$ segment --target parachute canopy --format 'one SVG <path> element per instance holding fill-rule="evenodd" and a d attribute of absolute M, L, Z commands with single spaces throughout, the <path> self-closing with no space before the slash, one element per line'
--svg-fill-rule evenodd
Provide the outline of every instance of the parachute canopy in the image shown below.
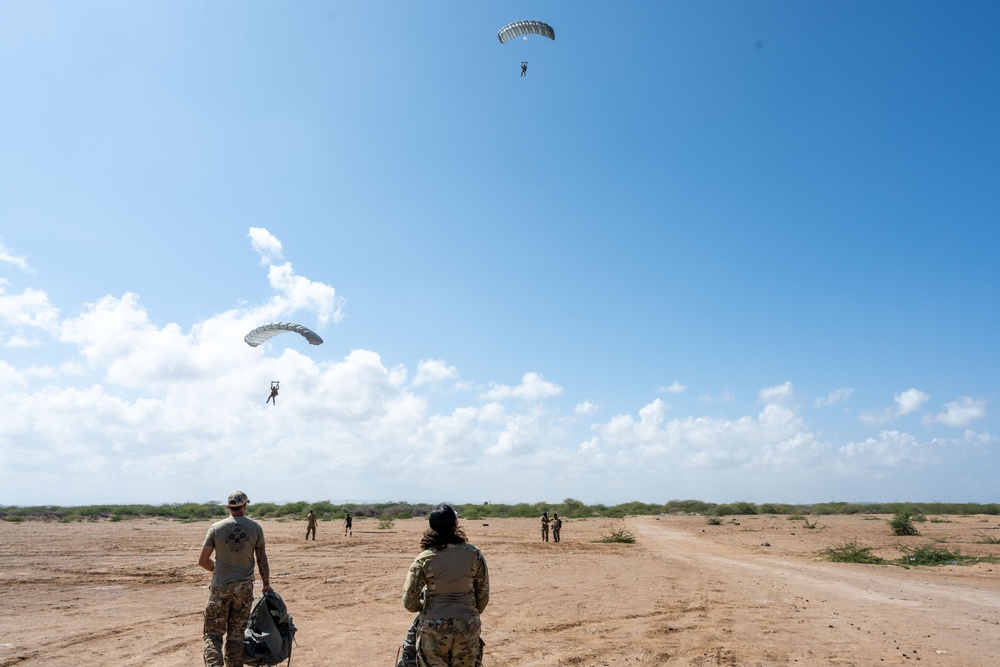
<path fill-rule="evenodd" d="M 304 337 L 311 345 L 321 345 L 323 341 L 321 337 L 309 329 L 301 325 L 287 322 L 276 322 L 263 325 L 252 330 L 244 338 L 245 342 L 252 347 L 258 346 L 275 336 L 287 332 L 292 332 L 297 333 Z"/>
<path fill-rule="evenodd" d="M 547 24 L 539 21 L 516 21 L 505 26 L 498 31 L 498 38 L 501 43 L 505 43 L 511 39 L 520 36 L 531 34 L 539 35 L 554 40 L 555 38 L 555 33 L 553 28 Z"/>

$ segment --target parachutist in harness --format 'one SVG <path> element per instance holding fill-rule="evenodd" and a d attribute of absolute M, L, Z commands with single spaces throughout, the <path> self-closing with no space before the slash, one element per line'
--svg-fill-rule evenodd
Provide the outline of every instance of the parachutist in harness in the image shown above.
<path fill-rule="evenodd" d="M 521 75 L 522 77 L 526 76 L 527 68 L 528 64 L 527 61 L 522 61 L 521 64 Z"/>
<path fill-rule="evenodd" d="M 272 381 L 270 394 L 266 402 L 270 402 L 276 405 L 276 397 L 279 392 L 279 381 Z"/>

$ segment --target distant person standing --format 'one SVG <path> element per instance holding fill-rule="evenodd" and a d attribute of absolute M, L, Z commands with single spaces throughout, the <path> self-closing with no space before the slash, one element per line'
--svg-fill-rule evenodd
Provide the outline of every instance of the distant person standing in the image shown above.
<path fill-rule="evenodd" d="M 314 512 L 311 508 L 307 516 L 307 528 L 306 539 L 308 542 L 311 531 L 313 541 L 315 541 L 316 534 L 317 520 L 315 516 Z"/>
<path fill-rule="evenodd" d="M 542 541 L 547 542 L 549 541 L 549 524 L 550 522 L 547 511 L 546 509 L 541 516 L 541 533 Z"/>
<path fill-rule="evenodd" d="M 243 667 L 244 633 L 252 609 L 255 560 L 261 579 L 263 592 L 272 591 L 269 581 L 269 566 L 265 550 L 264 534 L 260 525 L 245 516 L 248 498 L 241 490 L 231 493 L 226 504 L 231 516 L 213 524 L 207 532 L 198 564 L 212 573 L 209 599 L 204 613 L 203 652 L 206 667 Z M 223 656 L 223 640 L 225 636 L 225 652 Z"/>
<path fill-rule="evenodd" d="M 551 527 L 552 531 L 553 541 L 557 543 L 560 541 L 560 534 L 562 522 L 558 515 L 558 513 L 554 513 L 551 522 Z"/>
<path fill-rule="evenodd" d="M 344 536 L 353 536 L 352 527 L 352 522 L 353 524 L 351 513 L 347 512 L 345 517 L 344 524 Z"/>
<path fill-rule="evenodd" d="M 415 646 L 418 667 L 477 667 L 482 661 L 481 623 L 480 615 L 488 605 L 490 594 L 489 575 L 485 559 L 479 549 L 468 543 L 465 533 L 457 524 L 457 515 L 452 507 L 441 503 L 429 514 L 429 527 L 423 534 L 420 545 L 423 550 L 411 564 L 403 589 L 403 605 L 409 612 L 419 612 Z"/>

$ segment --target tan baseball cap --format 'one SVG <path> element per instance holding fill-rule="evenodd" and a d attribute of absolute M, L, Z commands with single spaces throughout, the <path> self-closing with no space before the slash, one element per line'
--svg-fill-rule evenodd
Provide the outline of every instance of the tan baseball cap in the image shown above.
<path fill-rule="evenodd" d="M 243 491 L 235 491 L 229 495 L 227 505 L 230 508 L 238 508 L 249 502 L 248 497 Z"/>

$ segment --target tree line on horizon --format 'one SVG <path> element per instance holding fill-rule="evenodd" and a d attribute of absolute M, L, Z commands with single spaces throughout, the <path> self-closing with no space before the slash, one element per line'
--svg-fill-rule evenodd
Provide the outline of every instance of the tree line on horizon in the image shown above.
<path fill-rule="evenodd" d="M 719 504 L 695 500 L 671 500 L 662 504 L 635 501 L 609 506 L 598 504 L 589 505 L 571 497 L 561 502 L 453 504 L 460 517 L 466 519 L 539 517 L 542 512 L 557 513 L 565 519 L 602 518 L 623 518 L 630 515 L 690 514 L 712 516 L 780 515 L 893 514 L 904 512 L 914 515 L 1000 515 L 1000 504 L 924 502 L 859 503 L 837 502 L 802 504 L 736 502 Z M 225 517 L 229 513 L 222 502 L 210 501 L 201 503 L 98 505 L 72 506 L 0 506 L 0 519 L 7 521 L 42 520 L 68 522 L 75 521 L 118 520 L 149 517 L 186 521 L 201 521 Z M 382 503 L 335 503 L 324 500 L 315 502 L 300 501 L 281 504 L 265 502 L 249 504 L 246 516 L 258 519 L 304 519 L 310 510 L 322 521 L 342 520 L 347 512 L 356 518 L 403 519 L 427 516 L 435 505 L 424 503 L 390 502 Z"/>

